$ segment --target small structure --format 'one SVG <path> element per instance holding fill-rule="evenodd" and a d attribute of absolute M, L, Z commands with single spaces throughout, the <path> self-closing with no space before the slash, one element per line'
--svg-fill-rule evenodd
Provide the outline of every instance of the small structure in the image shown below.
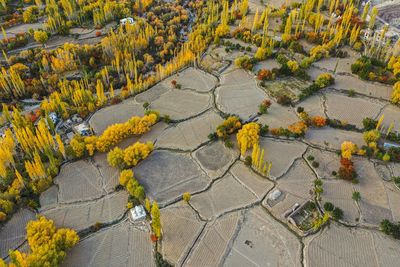
<path fill-rule="evenodd" d="M 138 205 L 131 209 L 130 208 L 130 213 L 132 221 L 138 221 L 143 219 L 146 218 L 146 213 L 144 207 L 142 205 Z"/>
<path fill-rule="evenodd" d="M 88 123 L 87 122 L 83 122 L 83 123 L 77 125 L 73 127 L 74 132 L 81 135 L 82 136 L 88 136 L 92 135 L 92 132 Z"/>
<path fill-rule="evenodd" d="M 273 201 L 276 201 L 282 194 L 282 192 L 280 190 L 276 189 L 269 195 L 269 199 Z"/>
<path fill-rule="evenodd" d="M 132 25 L 135 23 L 134 19 L 130 17 L 126 18 L 124 18 L 120 20 L 120 24 L 123 25 L 129 24 Z"/>
<path fill-rule="evenodd" d="M 383 146 L 385 150 L 387 150 L 391 148 L 400 148 L 400 144 L 393 143 L 389 142 L 385 141 L 387 142 L 384 142 Z"/>
<path fill-rule="evenodd" d="M 54 124 L 57 124 L 60 120 L 55 112 L 53 112 L 49 114 L 49 118 L 51 119 Z"/>

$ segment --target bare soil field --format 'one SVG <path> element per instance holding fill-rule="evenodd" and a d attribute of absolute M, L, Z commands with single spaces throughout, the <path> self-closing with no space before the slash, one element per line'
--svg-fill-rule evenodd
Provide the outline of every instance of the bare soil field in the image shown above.
<path fill-rule="evenodd" d="M 126 209 L 126 204 L 128 199 L 128 195 L 126 191 L 120 191 L 106 196 L 97 200 L 73 204 L 58 205 L 58 206 L 41 212 L 42 215 L 53 220 L 57 227 L 65 227 L 72 228 L 78 231 L 87 229 L 97 223 L 112 223 L 117 221 L 124 216 Z"/>
<path fill-rule="evenodd" d="M 197 210 L 203 219 L 210 220 L 230 211 L 233 210 L 250 205 L 258 200 L 256 196 L 249 191 L 236 180 L 231 174 L 227 174 L 222 179 L 218 180 L 212 184 L 211 188 L 204 192 L 197 195 L 194 195 L 190 201 L 191 205 Z"/>
<path fill-rule="evenodd" d="M 341 144 L 345 141 L 350 141 L 360 147 L 365 143 L 363 137 L 361 133 L 330 128 L 331 127 L 326 127 L 322 129 L 309 129 L 305 136 L 305 140 L 311 144 L 322 147 L 330 149 L 340 150 Z"/>
<path fill-rule="evenodd" d="M 163 134 L 158 136 L 156 146 L 163 148 L 177 149 L 184 150 L 192 150 L 196 148 L 204 142 L 208 141 L 208 135 L 213 132 L 214 132 L 217 126 L 223 122 L 222 118 L 213 111 L 210 111 L 198 117 L 173 125 L 166 130 Z"/>
<path fill-rule="evenodd" d="M 301 248 L 300 243 L 296 236 L 284 227 L 274 219 L 261 207 L 257 207 L 246 211 L 243 222 L 240 227 L 239 232 L 233 243 L 232 248 L 225 260 L 224 266 L 301 266 L 300 260 L 301 256 Z"/>
<path fill-rule="evenodd" d="M 237 161 L 230 170 L 231 175 L 248 190 L 254 194 L 258 199 L 261 199 L 273 188 L 274 184 L 269 180 L 260 176 L 246 166 L 241 162 Z"/>
<path fill-rule="evenodd" d="M 180 120 L 187 119 L 200 114 L 210 108 L 210 96 L 206 94 L 201 94 L 190 91 L 175 89 L 171 89 L 171 90 L 162 95 L 157 99 L 150 103 L 150 108 L 158 111 L 164 115 L 169 115 L 172 120 Z"/>
<path fill-rule="evenodd" d="M 221 77 L 221 86 L 216 89 L 216 102 L 219 109 L 226 113 L 239 115 L 241 118 L 246 119 L 250 116 L 258 112 L 258 105 L 266 98 L 266 94 L 262 90 L 258 88 L 254 79 L 248 73 L 241 69 L 237 69 L 228 73 L 224 73 Z"/>
<path fill-rule="evenodd" d="M 195 212 L 188 204 L 181 202 L 170 206 L 161 210 L 161 220 L 163 228 L 163 233 L 162 252 L 164 257 L 170 262 L 177 265 L 180 265 L 200 234 L 206 223 L 201 221 Z"/>
<path fill-rule="evenodd" d="M 9 250 L 17 249 L 25 240 L 26 232 L 25 228 L 28 222 L 35 219 L 35 213 L 27 209 L 20 209 L 4 226 L 0 232 L 0 257 L 3 258 L 8 255 Z"/>
<path fill-rule="evenodd" d="M 184 192 L 195 192 L 203 189 L 210 183 L 210 178 L 203 172 L 199 166 L 190 155 L 184 153 L 180 153 L 160 150 L 156 150 L 144 161 L 138 164 L 134 170 L 135 176 L 141 184 L 145 187 L 146 193 L 150 198 L 157 201 L 162 206 L 176 199 L 181 197 Z"/>
<path fill-rule="evenodd" d="M 210 178 L 214 179 L 222 176 L 239 156 L 239 152 L 237 150 L 228 148 L 224 145 L 222 141 L 218 141 L 220 142 L 215 142 L 208 145 L 202 147 L 198 150 L 193 153 L 193 155 L 205 171 Z"/>
<path fill-rule="evenodd" d="M 219 218 L 213 222 L 207 225 L 202 235 L 196 243 L 187 260 L 184 265 L 191 266 L 217 266 L 223 263 L 224 258 L 229 249 L 233 237 L 237 230 L 240 218 L 240 212 L 234 212 Z"/>
<path fill-rule="evenodd" d="M 267 114 L 263 114 L 258 117 L 258 120 L 260 123 L 269 125 L 270 128 L 273 128 L 286 127 L 298 121 L 299 119 L 295 113 L 292 108 L 283 106 L 277 104 L 275 100 L 270 99 L 272 103 L 272 105 L 268 110 Z"/>
<path fill-rule="evenodd" d="M 197 68 L 189 67 L 181 72 L 170 77 L 166 79 L 163 83 L 168 85 L 168 82 L 172 88 L 171 81 L 175 80 L 179 84 L 181 85 L 182 89 L 189 89 L 194 90 L 198 92 L 209 92 L 214 88 L 217 83 L 217 78 L 212 75 L 205 72 Z"/>
<path fill-rule="evenodd" d="M 60 203 L 69 203 L 73 202 L 89 200 L 98 198 L 102 196 L 105 192 L 103 188 L 103 180 L 100 174 L 98 169 L 92 163 L 87 160 L 81 160 L 66 165 L 62 167 L 60 173 L 57 177 L 54 182 L 58 185 L 59 190 L 58 199 Z"/>
<path fill-rule="evenodd" d="M 363 127 L 362 120 L 367 117 L 372 118 L 376 118 L 380 112 L 384 105 L 376 101 L 355 97 L 349 97 L 345 95 L 330 93 L 325 93 L 324 95 L 326 99 L 327 114 L 330 119 L 335 119 L 355 125 L 360 129 Z M 358 112 L 352 112 L 356 110 Z"/>
<path fill-rule="evenodd" d="M 272 163 L 272 168 L 270 174 L 272 178 L 276 179 L 280 177 L 287 172 L 292 165 L 296 159 L 300 158 L 306 150 L 306 145 L 299 142 L 293 141 L 284 141 L 276 140 L 268 138 L 260 138 L 260 149 L 264 149 L 265 153 L 265 160 Z"/>
<path fill-rule="evenodd" d="M 69 253 L 69 255 L 62 266 L 97 266 L 101 267 L 118 266 L 147 266 L 151 267 L 156 265 L 153 259 L 153 246 L 149 237 L 149 229 L 145 230 L 143 227 L 139 228 L 132 225 L 126 221 L 100 231 L 80 241 L 78 245 L 73 248 Z"/>
<path fill-rule="evenodd" d="M 384 266 L 393 267 L 398 265 L 398 260 L 400 256 L 400 244 L 389 237 L 385 236 L 381 233 L 373 230 L 367 230 L 356 228 L 347 228 L 334 223 L 316 235 L 306 238 L 305 257 L 306 264 L 311 267 L 324 265 L 328 267 L 332 266 L 369 266 L 367 267 Z"/>

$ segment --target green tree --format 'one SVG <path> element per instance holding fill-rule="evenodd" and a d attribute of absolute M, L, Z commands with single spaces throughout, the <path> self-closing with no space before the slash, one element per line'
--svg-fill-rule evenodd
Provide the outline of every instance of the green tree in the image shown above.
<path fill-rule="evenodd" d="M 357 202 L 359 202 L 361 200 L 361 196 L 360 192 L 356 191 L 355 190 L 352 194 L 352 199 Z"/>

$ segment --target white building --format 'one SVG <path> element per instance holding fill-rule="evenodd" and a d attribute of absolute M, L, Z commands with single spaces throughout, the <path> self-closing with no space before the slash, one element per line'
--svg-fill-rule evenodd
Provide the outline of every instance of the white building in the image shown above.
<path fill-rule="evenodd" d="M 133 18 L 129 17 L 127 18 L 121 19 L 120 22 L 121 25 L 129 24 L 133 25 L 135 22 Z"/>
<path fill-rule="evenodd" d="M 130 213 L 132 221 L 136 221 L 141 220 L 145 218 L 146 218 L 146 213 L 144 207 L 141 205 L 137 206 L 133 207 L 135 208 L 130 209 Z"/>

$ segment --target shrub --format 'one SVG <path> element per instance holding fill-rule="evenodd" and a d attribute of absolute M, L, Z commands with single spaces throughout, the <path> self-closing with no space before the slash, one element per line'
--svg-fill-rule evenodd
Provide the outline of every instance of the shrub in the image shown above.
<path fill-rule="evenodd" d="M 318 168 L 319 166 L 319 162 L 314 161 L 313 163 L 312 161 L 312 165 L 314 168 Z"/>
<path fill-rule="evenodd" d="M 304 108 L 300 106 L 298 107 L 297 108 L 297 113 L 301 113 L 304 112 Z"/>
<path fill-rule="evenodd" d="M 246 156 L 244 163 L 246 166 L 251 166 L 252 164 L 252 160 L 251 156 Z"/>
<path fill-rule="evenodd" d="M 267 113 L 269 108 L 272 104 L 272 103 L 269 99 L 265 99 L 259 106 L 259 114 L 265 114 Z"/>
<path fill-rule="evenodd" d="M 334 83 L 334 79 L 332 75 L 328 73 L 321 73 L 317 78 L 315 82 L 315 84 L 319 86 L 319 88 L 324 88 Z"/>
<path fill-rule="evenodd" d="M 395 184 L 399 187 L 400 187 L 400 176 L 396 176 L 398 177 L 393 177 L 393 180 Z"/>
<path fill-rule="evenodd" d="M 376 129 L 376 127 L 378 123 L 378 121 L 371 118 L 367 118 L 369 117 L 365 118 L 364 118 L 362 122 L 363 124 L 364 130 L 369 131 L 375 129 Z"/>
<path fill-rule="evenodd" d="M 250 58 L 249 56 L 245 55 L 246 56 L 241 56 L 235 59 L 235 64 L 236 66 L 244 69 L 249 70 L 253 69 L 253 67 L 256 61 L 254 58 Z"/>
<path fill-rule="evenodd" d="M 292 101 L 290 97 L 284 94 L 282 94 L 277 97 L 277 102 L 278 104 L 286 106 L 291 105 Z"/>
<path fill-rule="evenodd" d="M 373 142 L 377 142 L 380 137 L 380 135 L 379 131 L 375 130 L 370 130 L 363 133 L 364 142 L 365 141 L 368 145 L 369 144 Z"/>
<path fill-rule="evenodd" d="M 184 201 L 188 203 L 189 202 L 191 198 L 191 194 L 188 192 L 184 192 L 182 197 Z"/>
<path fill-rule="evenodd" d="M 360 192 L 356 191 L 355 190 L 352 194 L 352 199 L 357 202 L 361 200 L 361 196 Z"/>
<path fill-rule="evenodd" d="M 326 126 L 326 118 L 320 116 L 316 116 L 312 118 L 312 124 L 317 127 L 322 127 Z"/>
<path fill-rule="evenodd" d="M 308 157 L 307 155 L 307 160 L 312 161 L 314 160 L 314 156 L 310 155 Z"/>
<path fill-rule="evenodd" d="M 386 219 L 385 219 L 381 222 L 380 227 L 380 228 L 385 234 L 390 235 L 394 238 L 396 239 L 400 239 L 400 222 L 396 223 L 393 223 Z"/>
<path fill-rule="evenodd" d="M 272 50 L 269 48 L 265 48 L 259 47 L 256 52 L 254 56 L 255 59 L 260 60 L 258 61 L 264 60 L 268 57 L 272 55 Z"/>
<path fill-rule="evenodd" d="M 336 206 L 332 212 L 332 215 L 334 219 L 339 220 L 341 220 L 343 217 L 343 211 L 339 208 L 337 207 Z"/>
<path fill-rule="evenodd" d="M 266 69 L 261 69 L 258 71 L 257 78 L 257 79 L 261 81 L 272 80 L 276 77 L 275 76 L 270 70 Z"/>
<path fill-rule="evenodd" d="M 217 128 L 217 130 L 216 135 L 220 138 L 224 139 L 228 138 L 229 135 L 235 133 L 236 131 L 242 127 L 242 125 L 238 117 L 234 116 L 230 116 L 220 125 Z"/>
<path fill-rule="evenodd" d="M 334 206 L 331 202 L 327 202 L 323 204 L 325 205 L 323 206 L 325 211 L 332 212 L 334 210 Z"/>

